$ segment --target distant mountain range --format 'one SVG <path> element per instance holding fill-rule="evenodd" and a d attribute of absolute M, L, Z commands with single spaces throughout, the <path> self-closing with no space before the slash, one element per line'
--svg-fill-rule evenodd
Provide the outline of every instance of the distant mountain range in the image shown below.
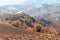
<path fill-rule="evenodd" d="M 43 4 L 39 5 L 41 4 L 36 4 L 24 5 L 11 5 L 1 6 L 2 8 L 7 9 L 11 7 L 15 8 L 16 12 L 18 10 L 22 10 L 26 8 L 30 8 L 34 7 L 32 8 L 38 7 L 42 7 L 46 8 L 51 7 L 59 7 L 60 9 L 60 4 L 47 4 L 45 3 Z"/>
<path fill-rule="evenodd" d="M 13 12 L 0 8 L 0 16 L 8 14 L 12 14 Z"/>
<path fill-rule="evenodd" d="M 47 3 L 40 5 L 35 5 L 37 4 L 33 5 L 12 5 L 2 6 L 1 9 L 7 10 L 13 13 L 16 13 L 21 11 L 25 13 L 25 14 L 29 14 L 31 16 L 38 18 L 43 18 L 52 19 L 56 19 L 56 20 L 60 19 L 60 4 L 45 4 Z M 1 12 L 0 11 L 0 13 L 1 13 Z"/>

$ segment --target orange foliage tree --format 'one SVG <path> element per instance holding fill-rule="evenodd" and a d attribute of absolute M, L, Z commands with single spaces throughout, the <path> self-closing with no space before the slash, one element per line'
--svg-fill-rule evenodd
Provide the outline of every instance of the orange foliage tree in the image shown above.
<path fill-rule="evenodd" d="M 12 23 L 13 26 L 19 27 L 21 24 L 22 23 L 18 20 L 14 20 Z"/>
<path fill-rule="evenodd" d="M 36 32 L 37 29 L 41 29 L 43 26 L 40 24 L 36 22 L 35 24 L 34 22 L 34 29 Z"/>
<path fill-rule="evenodd" d="M 50 33 L 50 29 L 47 27 L 43 27 L 41 30 L 42 33 Z"/>
<path fill-rule="evenodd" d="M 58 32 L 54 29 L 52 29 L 48 27 L 43 27 L 41 30 L 42 34 L 43 33 L 53 34 L 58 35 Z"/>

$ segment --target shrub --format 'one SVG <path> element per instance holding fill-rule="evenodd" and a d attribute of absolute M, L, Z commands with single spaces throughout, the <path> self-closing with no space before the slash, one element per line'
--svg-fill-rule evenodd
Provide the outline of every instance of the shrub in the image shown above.
<path fill-rule="evenodd" d="M 43 26 L 42 25 L 38 23 L 34 23 L 34 30 L 38 32 L 40 31 Z"/>
<path fill-rule="evenodd" d="M 25 28 L 30 31 L 33 31 L 33 28 L 29 27 Z"/>
<path fill-rule="evenodd" d="M 43 27 L 41 30 L 42 33 L 50 33 L 50 29 L 47 27 Z"/>
<path fill-rule="evenodd" d="M 13 26 L 18 27 L 22 24 L 21 23 L 19 20 L 14 20 L 12 23 Z"/>

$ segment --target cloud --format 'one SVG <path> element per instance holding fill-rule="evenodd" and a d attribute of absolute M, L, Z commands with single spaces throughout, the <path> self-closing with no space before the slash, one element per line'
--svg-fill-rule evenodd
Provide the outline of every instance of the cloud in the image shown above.
<path fill-rule="evenodd" d="M 58 0 L 48 0 L 47 3 L 52 4 L 60 3 L 60 1 Z"/>
<path fill-rule="evenodd" d="M 32 4 L 30 5 L 35 4 L 41 4 L 45 3 L 52 4 L 60 3 L 60 0 L 0 0 L 0 6 L 7 5 L 12 5 L 16 4 L 23 5 L 27 5 Z"/>
<path fill-rule="evenodd" d="M 0 6 L 3 5 L 8 5 L 19 4 L 23 4 L 21 3 L 25 2 L 29 0 L 0 0 Z"/>

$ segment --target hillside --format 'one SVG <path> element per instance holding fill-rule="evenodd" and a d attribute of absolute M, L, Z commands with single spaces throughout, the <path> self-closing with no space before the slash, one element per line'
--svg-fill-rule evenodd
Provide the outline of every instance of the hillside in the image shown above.
<path fill-rule="evenodd" d="M 47 27 L 45 26 L 49 27 L 47 28 L 52 27 L 52 22 L 48 20 L 44 19 L 37 19 L 26 14 L 22 13 L 23 14 L 17 14 L 7 15 L 0 17 L 3 22 L 8 22 L 9 24 L 13 24 L 11 23 L 15 20 L 19 20 L 21 24 L 19 24 L 20 26 L 18 27 L 26 28 L 24 27 L 29 27 L 34 28 L 34 26 L 36 26 L 38 24 L 42 25 L 42 27 Z M 37 23 L 36 25 L 34 24 Z M 27 18 L 28 18 L 28 19 L 27 20 Z M 53 28 L 54 28 L 54 27 L 53 26 Z M 37 30 L 36 29 L 36 31 L 37 31 Z"/>
<path fill-rule="evenodd" d="M 60 34 L 60 21 L 52 21 L 52 25 Z"/>
<path fill-rule="evenodd" d="M 17 28 L 9 24 L 2 22 L 0 22 L 0 34 L 17 34 L 15 35 L 22 34 L 36 34 L 37 36 L 37 33 L 31 32 L 27 30 L 24 30 L 20 28 Z"/>
<path fill-rule="evenodd" d="M 53 40 L 57 40 L 55 39 L 59 40 L 60 38 L 60 36 L 52 36 L 54 35 L 49 36 L 44 34 L 40 34 L 33 32 L 32 32 L 18 28 L 15 27 L 11 25 L 0 21 L 0 40 L 41 40 L 39 39 L 44 40 L 42 39 L 46 40 L 50 40 L 48 39 Z"/>
<path fill-rule="evenodd" d="M 56 22 L 48 20 L 42 18 L 42 19 L 37 19 L 26 14 L 22 13 L 21 14 L 9 14 L 9 15 L 0 16 L 0 20 L 4 22 L 0 22 L 0 36 L 2 36 L 2 37 L 0 37 L 1 40 L 5 40 L 6 39 L 6 40 L 9 39 L 9 40 L 11 39 L 12 40 L 14 39 L 14 40 L 17 39 L 17 40 L 22 38 L 22 40 L 26 40 L 27 39 L 27 40 L 30 40 L 31 39 L 31 40 L 40 40 L 41 39 L 41 40 L 49 40 L 49 39 L 53 40 L 53 39 L 56 40 L 56 39 L 59 40 L 60 37 L 59 35 L 56 35 L 54 36 L 54 34 L 51 35 L 51 34 L 48 33 L 48 34 L 45 34 L 44 32 L 42 33 L 39 31 L 40 30 L 39 27 L 42 27 L 42 28 L 48 27 L 49 29 L 47 29 L 48 30 L 51 29 L 52 26 L 52 33 L 54 33 L 54 31 L 53 31 L 55 29 L 55 31 L 57 31 L 58 34 L 60 34 L 60 31 L 59 31 L 60 29 L 59 29 L 60 27 L 58 27 L 56 25 L 58 25 L 59 23 L 57 21 Z M 21 24 L 19 24 L 20 26 L 17 26 L 18 27 L 12 25 L 13 21 L 17 20 L 18 22 L 20 22 Z M 35 31 L 32 30 L 34 28 L 34 26 L 37 26 L 38 23 L 40 26 L 38 26 L 38 29 L 35 29 Z M 36 21 L 37 23 L 36 25 L 34 25 Z M 28 30 L 25 29 L 26 26 Z M 29 29 L 30 26 L 32 29 Z M 30 23 L 30 24 L 26 24 L 26 23 Z M 46 30 L 45 28 L 44 31 Z M 28 19 L 30 19 L 30 21 Z M 30 38 L 31 36 L 32 38 Z M 29 18 L 27 19 L 27 18 Z M 25 21 L 25 20 L 27 20 Z M 38 32 L 40 32 L 38 33 Z M 34 36 L 32 37 L 32 36 Z M 20 37 L 22 37 L 20 38 Z M 33 37 L 35 37 L 33 38 Z M 24 39 L 24 38 L 26 38 Z M 25 25 L 24 24 L 25 24 Z M 23 25 L 23 26 L 22 26 Z M 27 26 L 26 25 L 27 25 Z M 60 25 L 59 25 L 60 26 Z M 31 30 L 32 30 L 32 31 Z M 37 39 L 36 39 L 37 38 Z"/>
<path fill-rule="evenodd" d="M 45 8 L 45 6 L 39 7 L 34 7 L 26 8 L 22 10 L 20 10 L 26 14 L 28 14 L 33 17 L 38 18 L 43 18 L 51 20 L 52 19 L 56 20 L 56 19 L 60 20 L 60 7 L 56 7 L 52 5 L 54 7 L 48 7 L 47 4 Z"/>

